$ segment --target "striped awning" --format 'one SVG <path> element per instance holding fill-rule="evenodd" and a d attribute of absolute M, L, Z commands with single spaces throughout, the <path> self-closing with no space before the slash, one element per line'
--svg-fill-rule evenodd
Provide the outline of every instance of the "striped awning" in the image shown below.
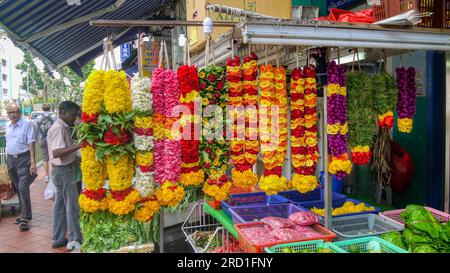
<path fill-rule="evenodd" d="M 24 50 L 29 50 L 36 56 L 55 69 L 68 65 L 76 72 L 80 74 L 82 66 L 101 54 L 103 39 L 108 36 L 112 37 L 114 45 L 118 45 L 133 38 L 138 30 L 122 27 L 94 27 L 89 25 L 89 20 L 96 19 L 127 20 L 149 19 L 153 13 L 166 5 L 171 0 L 34 0 L 6 0 L 0 2 L 0 27 L 4 28 L 17 45 Z"/>

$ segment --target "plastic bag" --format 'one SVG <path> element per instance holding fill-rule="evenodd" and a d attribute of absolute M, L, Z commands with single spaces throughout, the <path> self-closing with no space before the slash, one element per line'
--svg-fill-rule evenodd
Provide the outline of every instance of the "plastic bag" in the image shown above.
<path fill-rule="evenodd" d="M 56 188 L 52 182 L 51 180 L 50 180 L 46 187 L 45 191 L 44 192 L 44 199 L 46 200 L 50 200 L 54 201 L 55 199 L 56 192 Z"/>
<path fill-rule="evenodd" d="M 289 220 L 294 223 L 301 226 L 310 226 L 316 224 L 318 224 L 320 220 L 319 216 L 314 213 L 308 211 L 306 212 L 299 212 L 292 214 L 289 216 Z"/>
<path fill-rule="evenodd" d="M 287 219 L 279 217 L 266 217 L 260 220 L 262 222 L 268 225 L 273 229 L 288 228 L 293 226 L 293 223 L 291 222 Z"/>

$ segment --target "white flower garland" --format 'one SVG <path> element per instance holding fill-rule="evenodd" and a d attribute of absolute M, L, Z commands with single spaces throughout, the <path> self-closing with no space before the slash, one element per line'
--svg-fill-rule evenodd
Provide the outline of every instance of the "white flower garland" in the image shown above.
<path fill-rule="evenodd" d="M 152 102 L 151 86 L 151 80 L 146 77 L 140 77 L 139 75 L 135 75 L 132 80 L 131 85 L 131 92 L 133 109 L 142 112 L 152 111 L 153 100 Z M 141 196 L 145 198 L 155 194 L 157 186 L 154 179 L 154 171 L 144 172 L 138 167 L 136 168 L 135 187 Z M 142 152 L 152 152 L 154 147 L 153 140 L 153 136 L 140 136 L 135 133 L 134 136 L 134 144 L 139 153 Z"/>

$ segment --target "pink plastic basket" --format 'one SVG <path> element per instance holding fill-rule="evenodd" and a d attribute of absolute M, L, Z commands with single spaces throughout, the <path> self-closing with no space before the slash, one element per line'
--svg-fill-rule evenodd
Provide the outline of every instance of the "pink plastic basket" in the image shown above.
<path fill-rule="evenodd" d="M 401 213 L 405 211 L 405 209 L 398 209 L 400 210 L 395 210 L 383 212 L 382 211 L 379 215 L 383 217 L 397 222 L 403 225 L 404 225 L 404 222 L 400 215 Z M 442 223 L 446 223 L 446 222 L 450 221 L 450 214 L 445 213 L 440 211 L 433 208 L 425 207 L 427 210 L 431 212 L 434 217 Z"/>

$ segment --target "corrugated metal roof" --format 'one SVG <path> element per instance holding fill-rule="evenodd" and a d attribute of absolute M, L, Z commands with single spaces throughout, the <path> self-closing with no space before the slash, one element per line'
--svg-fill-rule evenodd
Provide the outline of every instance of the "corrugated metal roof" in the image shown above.
<path fill-rule="evenodd" d="M 82 22 L 51 34 L 36 38 L 31 35 L 50 30 L 56 26 L 69 23 L 82 17 L 123 2 L 118 9 L 91 19 L 133 20 L 149 18 L 152 12 L 166 5 L 171 0 L 81 0 L 81 5 L 70 5 L 64 0 L 6 0 L 0 2 L 0 24 L 17 44 L 24 49 L 29 49 L 54 68 L 58 68 L 68 64 L 73 68 L 84 65 L 88 60 L 84 55 L 89 55 L 91 59 L 102 53 L 102 39 L 109 35 L 119 39 L 125 34 L 131 38 L 129 28 L 116 28 L 94 27 L 90 26 L 88 21 Z"/>

